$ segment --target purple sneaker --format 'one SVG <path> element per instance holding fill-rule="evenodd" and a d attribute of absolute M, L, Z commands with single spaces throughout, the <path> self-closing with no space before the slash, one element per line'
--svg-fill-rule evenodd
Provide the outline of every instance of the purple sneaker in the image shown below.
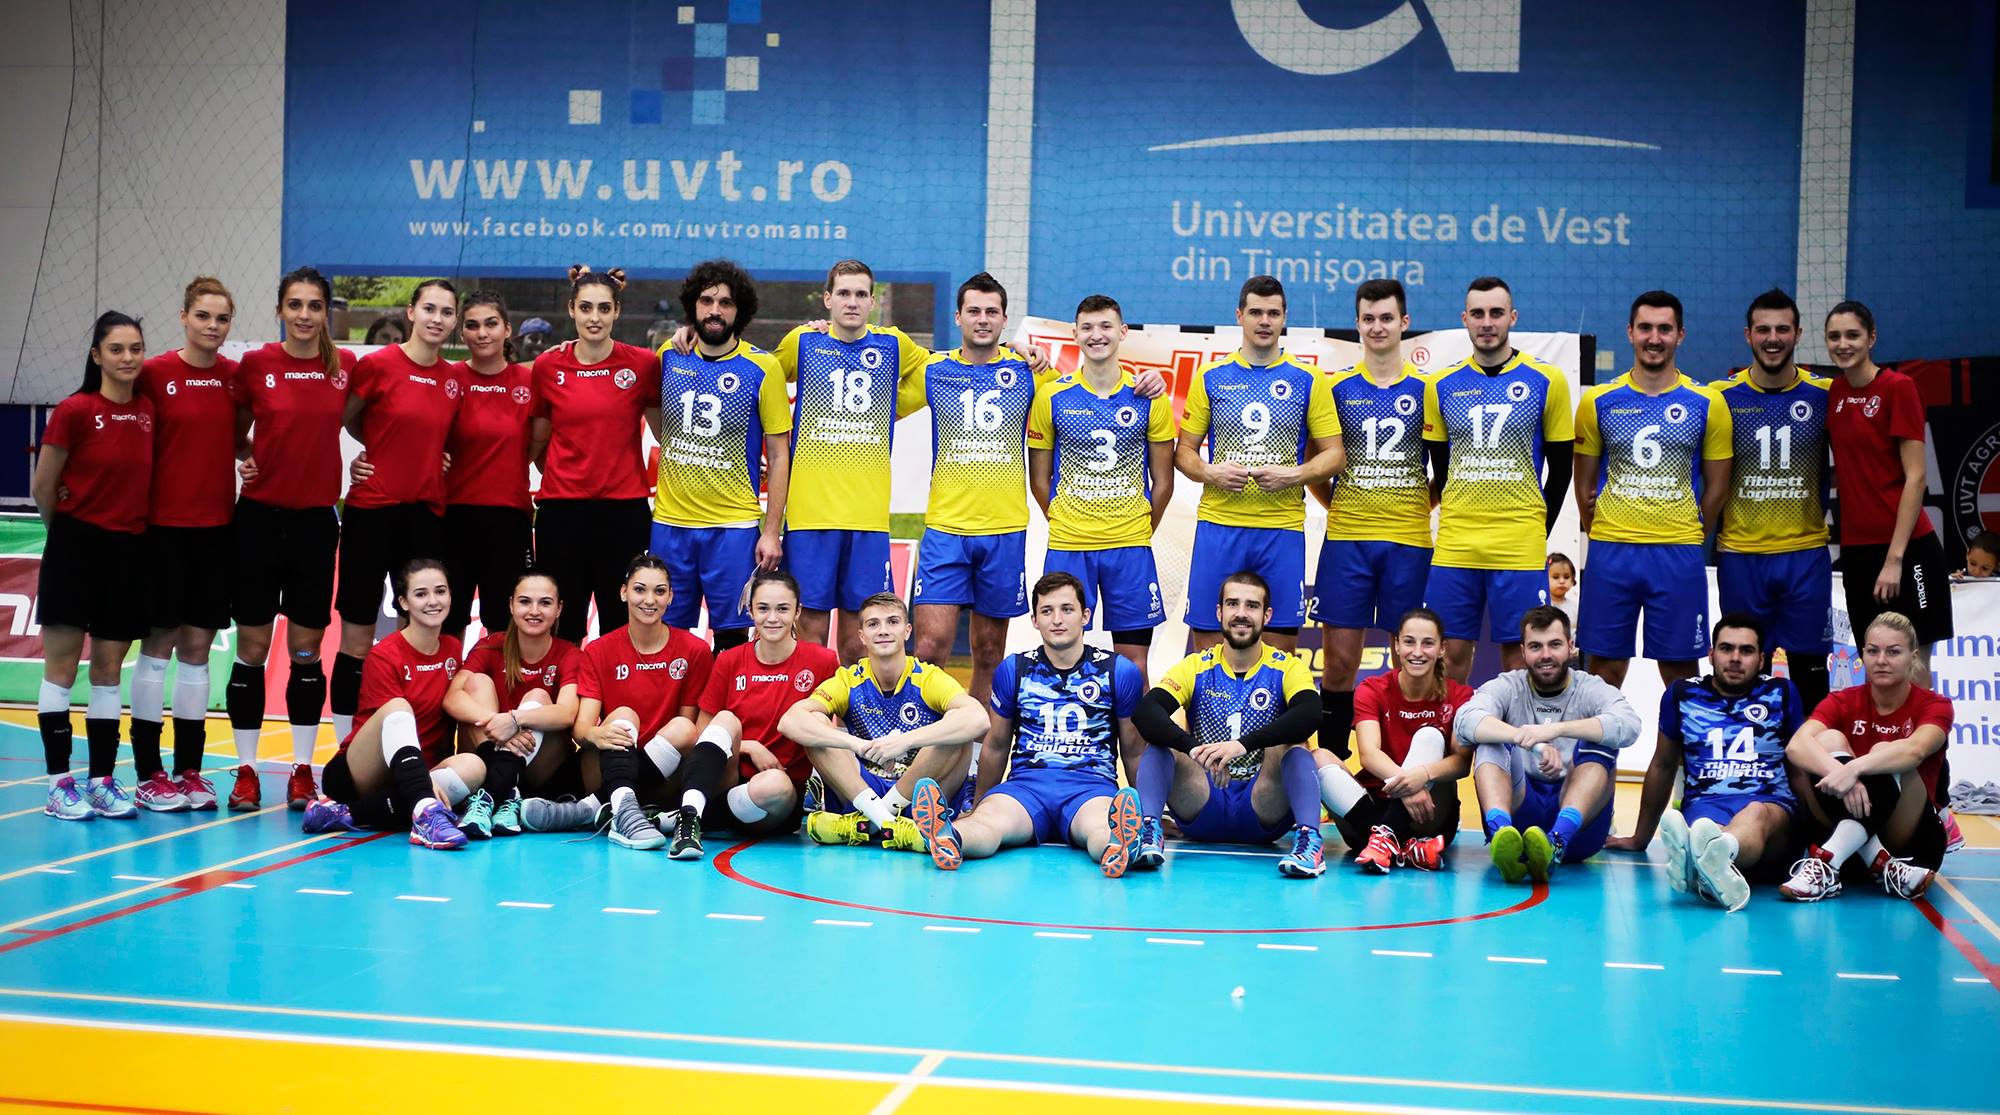
<path fill-rule="evenodd" d="M 463 848 L 467 842 L 467 837 L 458 826 L 452 813 L 442 804 L 434 801 L 423 809 L 413 823 L 409 838 L 411 843 L 438 850 L 455 850 Z"/>
<path fill-rule="evenodd" d="M 354 823 L 349 806 L 321 797 L 309 804 L 304 813 L 302 824 L 302 831 L 309 834 L 317 834 L 341 832 L 363 832 L 362 828 Z"/>

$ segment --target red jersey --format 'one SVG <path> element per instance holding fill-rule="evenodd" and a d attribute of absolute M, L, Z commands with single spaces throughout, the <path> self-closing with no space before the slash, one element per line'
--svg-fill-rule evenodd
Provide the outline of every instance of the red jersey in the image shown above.
<path fill-rule="evenodd" d="M 107 530 L 136 535 L 145 529 L 154 451 L 154 412 L 151 402 L 137 392 L 129 403 L 118 404 L 97 393 L 76 393 L 65 398 L 50 411 L 41 444 L 65 449 L 69 455 L 61 473 L 61 483 L 69 493 L 56 504 L 55 511 Z"/>
<path fill-rule="evenodd" d="M 593 641 L 580 652 L 576 677 L 580 697 L 597 700 L 601 703 L 600 720 L 619 706 L 630 707 L 640 718 L 639 743 L 649 740 L 686 707 L 694 706 L 708 679 L 713 662 L 708 644 L 684 629 L 670 628 L 667 643 L 657 654 L 643 654 L 632 644 L 629 627 L 622 627 Z"/>
<path fill-rule="evenodd" d="M 203 528 L 229 525 L 236 495 L 235 454 L 237 410 L 230 391 L 238 363 L 218 356 L 213 366 L 199 369 L 187 363 L 179 352 L 167 352 L 145 360 L 137 388 L 153 405 L 156 424 L 154 435 L 155 457 L 148 522 L 152 525 Z"/>
<path fill-rule="evenodd" d="M 796 785 L 802 786 L 813 771 L 805 749 L 778 733 L 777 724 L 784 713 L 840 668 L 836 653 L 826 646 L 800 641 L 788 658 L 778 664 L 765 664 L 757 658 L 755 640 L 723 651 L 717 658 L 699 702 L 701 710 L 712 714 L 726 710 L 735 714 L 743 723 L 744 739 L 761 742 L 783 765 L 786 773 Z M 740 777 L 747 780 L 758 769 L 747 757 L 740 760 Z"/>
<path fill-rule="evenodd" d="M 465 669 L 486 675 L 492 682 L 500 699 L 499 711 L 510 712 L 518 708 L 521 698 L 535 689 L 544 689 L 553 699 L 563 685 L 577 683 L 577 656 L 581 653 L 573 642 L 553 637 L 548 652 L 538 661 L 520 663 L 519 684 L 509 685 L 506 678 L 504 642 L 506 632 L 494 632 L 483 637 L 466 656 Z"/>
<path fill-rule="evenodd" d="M 526 364 L 510 364 L 496 375 L 482 375 L 467 365 L 457 365 L 457 376 L 464 389 L 446 446 L 454 464 L 445 477 L 446 504 L 529 508 L 529 423 L 532 400 L 532 370 Z"/>
<path fill-rule="evenodd" d="M 1925 410 L 1914 380 L 1898 372 L 1883 368 L 1866 388 L 1854 389 L 1841 374 L 1835 374 L 1830 384 L 1826 425 L 1835 467 L 1841 544 L 1846 545 L 1882 545 L 1891 542 L 1903 484 L 1903 470 L 1897 442 L 1905 440 L 1922 444 L 1925 439 Z M 1933 533 L 1928 516 L 1920 513 L 1911 538 Z"/>
<path fill-rule="evenodd" d="M 419 502 L 442 514 L 445 495 L 443 453 L 461 396 L 460 365 L 441 360 L 428 367 L 415 363 L 400 345 L 390 345 L 359 359 L 351 381 L 350 393 L 364 405 L 359 417 L 361 439 L 374 470 L 370 477 L 351 486 L 346 499 L 348 506 L 371 509 Z"/>
<path fill-rule="evenodd" d="M 551 432 L 542 469 L 540 499 L 614 499 L 643 498 L 653 494 L 643 455 L 644 411 L 660 405 L 661 364 L 657 354 L 636 346 L 616 342 L 605 360 L 587 365 L 579 362 L 574 341 L 539 355 L 533 367 L 531 416 L 551 420 Z"/>
<path fill-rule="evenodd" d="M 1948 742 L 1954 721 L 1954 709 L 1950 700 L 1930 689 L 1913 685 L 1904 703 L 1891 713 L 1883 714 L 1875 709 L 1868 685 L 1864 684 L 1831 693 L 1813 711 L 1811 718 L 1846 736 L 1856 757 L 1868 754 L 1877 743 L 1910 737 L 1921 725 L 1934 725 L 1945 731 Z M 1934 801 L 1947 747 L 1942 747 L 1918 764 L 1917 771 Z"/>
<path fill-rule="evenodd" d="M 246 354 L 237 368 L 233 393 L 238 406 L 249 410 L 253 419 L 253 455 L 258 467 L 257 479 L 244 485 L 242 497 L 276 507 L 297 509 L 332 506 L 341 496 L 343 465 L 340 438 L 348 387 L 357 360 L 349 350 L 339 349 L 340 370 L 329 378 L 317 356 L 301 359 L 288 355 L 280 343 L 273 342 Z"/>
<path fill-rule="evenodd" d="M 410 644 L 399 630 L 373 646 L 365 659 L 358 706 L 354 720 L 357 732 L 391 699 L 401 697 L 411 705 L 426 763 L 435 766 L 453 753 L 452 731 L 456 723 L 444 714 L 442 704 L 450 681 L 461 665 L 461 643 L 455 636 L 443 635 L 435 655 L 426 655 Z M 344 752 L 356 734 L 352 732 L 339 745 Z"/>
<path fill-rule="evenodd" d="M 1399 765 L 1407 758 L 1414 733 L 1425 726 L 1433 727 L 1445 735 L 1449 755 L 1453 736 L 1453 722 L 1457 712 L 1476 693 L 1471 686 L 1455 680 L 1447 680 L 1447 695 L 1441 700 L 1412 700 L 1404 696 L 1398 680 L 1399 672 L 1394 670 L 1365 679 L 1356 689 L 1354 695 L 1354 722 L 1375 721 L 1380 727 L 1383 753 Z M 1371 793 L 1379 792 L 1384 782 L 1364 767 L 1355 777 Z"/>

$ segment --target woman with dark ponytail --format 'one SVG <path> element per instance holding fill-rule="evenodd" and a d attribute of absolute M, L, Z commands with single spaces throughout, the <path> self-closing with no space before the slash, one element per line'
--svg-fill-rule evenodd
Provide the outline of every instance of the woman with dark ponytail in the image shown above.
<path fill-rule="evenodd" d="M 445 630 L 462 637 L 470 618 L 476 588 L 482 625 L 489 635 L 507 627 L 516 582 L 532 560 L 532 520 L 529 479 L 532 372 L 528 364 L 516 363 L 507 308 L 500 294 L 482 289 L 466 296 L 461 315 L 461 334 L 471 355 L 458 376 L 465 389 L 447 447 L 454 466 L 446 476 L 445 547 L 452 580 L 453 608 Z"/>
<path fill-rule="evenodd" d="M 38 602 L 44 646 L 44 674 L 37 705 L 50 785 L 45 814 L 64 820 L 136 817 L 134 801 L 112 776 L 119 744 L 120 674 L 130 643 L 147 635 L 147 615 L 131 606 L 131 595 L 108 590 L 144 568 L 143 533 L 146 523 L 153 463 L 154 409 L 136 388 L 146 353 L 139 321 L 116 311 L 103 313 L 95 323 L 81 388 L 51 409 L 30 489 L 48 530 L 40 568 Z M 87 783 L 80 788 L 69 772 L 72 737 L 71 698 L 86 634 L 91 641 L 90 696 L 86 718 L 89 758 Z"/>
<path fill-rule="evenodd" d="M 280 279 L 277 310 L 285 338 L 245 354 L 234 379 L 239 433 L 248 448 L 239 469 L 244 479 L 234 518 L 236 584 L 232 608 L 239 639 L 226 697 L 240 764 L 229 804 L 232 810 L 258 809 L 261 800 L 255 766 L 265 710 L 265 664 L 273 638 L 275 617 L 281 613 L 288 618 L 289 675 L 285 692 L 293 744 L 286 798 L 292 809 L 303 810 L 317 795 L 311 765 L 328 688 L 318 649 L 330 620 L 339 525 L 333 506 L 341 494 L 341 429 L 355 357 L 335 345 L 327 330 L 332 287 L 317 270 L 303 266 Z"/>
<path fill-rule="evenodd" d="M 522 789 L 553 797 L 550 785 L 564 769 L 576 772 L 569 735 L 578 710 L 577 646 L 553 635 L 562 608 L 554 580 L 540 570 L 530 569 L 518 575 L 511 591 L 510 617 L 504 629 L 489 632 L 468 653 L 445 698 L 445 712 L 461 724 L 460 747 L 479 755 L 487 768 L 487 784 L 468 800 L 460 825 L 473 840 L 521 833 Z"/>

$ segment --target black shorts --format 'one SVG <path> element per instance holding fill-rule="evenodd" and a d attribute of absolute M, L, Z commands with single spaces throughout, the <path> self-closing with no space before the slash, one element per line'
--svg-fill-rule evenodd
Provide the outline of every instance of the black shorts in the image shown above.
<path fill-rule="evenodd" d="M 399 576 L 407 562 L 417 557 L 443 558 L 443 518 L 422 503 L 408 503 L 379 508 L 346 507 L 341 525 L 338 590 L 335 607 L 344 622 L 374 626 L 382 615 L 384 578 Z"/>
<path fill-rule="evenodd" d="M 600 632 L 607 632 L 625 624 L 626 610 L 619 594 L 627 564 L 649 546 L 652 526 L 650 499 L 618 500 L 544 500 L 539 504 L 535 526 L 535 547 L 539 563 L 555 578 L 563 606 L 556 635 L 581 645 L 585 638 L 592 599 L 598 604 Z"/>
<path fill-rule="evenodd" d="M 232 614 L 239 626 L 269 625 L 279 613 L 303 628 L 322 629 L 329 625 L 340 526 L 333 507 L 294 509 L 277 507 L 242 498 L 238 501 L 232 535 L 235 550 Z"/>
<path fill-rule="evenodd" d="M 230 525 L 210 527 L 150 526 L 144 536 L 147 577 L 151 586 L 149 621 L 154 629 L 169 629 L 187 626 L 216 631 L 230 627 L 233 560 L 236 554 Z"/>
<path fill-rule="evenodd" d="M 455 632 L 464 628 L 471 617 L 475 589 L 479 595 L 481 624 L 490 632 L 505 630 L 510 620 L 510 598 L 517 578 L 533 559 L 532 517 L 527 509 L 493 506 L 451 505 L 446 508 L 443 521 L 443 539 L 452 603 L 445 630 Z"/>
<path fill-rule="evenodd" d="M 1875 600 L 1872 589 L 1887 555 L 1888 545 L 1843 545 L 1840 560 L 1847 611 L 1857 648 L 1861 643 L 1868 624 L 1885 611 L 1897 611 L 1909 617 L 1916 629 L 1920 646 L 1951 638 L 1954 633 L 1949 574 L 1942 543 L 1935 532 L 1910 539 L 1902 566 L 1902 583 L 1898 595 L 1887 603 Z"/>
<path fill-rule="evenodd" d="M 59 512 L 51 516 L 39 570 L 36 608 L 41 626 L 79 627 L 94 637 L 116 642 L 144 639 L 150 628 L 144 606 L 135 607 L 129 596 L 116 587 L 146 580 L 144 543 L 142 534 L 108 530 Z"/>

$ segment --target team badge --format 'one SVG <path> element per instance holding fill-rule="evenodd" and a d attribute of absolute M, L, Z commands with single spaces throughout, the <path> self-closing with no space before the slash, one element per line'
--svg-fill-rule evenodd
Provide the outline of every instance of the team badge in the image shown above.
<path fill-rule="evenodd" d="M 531 389 L 525 385 L 520 385 L 512 389 L 511 396 L 513 402 L 519 405 L 528 405 L 531 401 Z"/>
<path fill-rule="evenodd" d="M 1010 389 L 1015 385 L 1017 377 L 1013 369 L 1009 368 L 1001 368 L 995 371 L 995 384 L 1002 389 Z"/>
<path fill-rule="evenodd" d="M 1811 415 L 1811 405 L 1804 400 L 1798 400 L 1793 402 L 1790 408 L 1791 417 L 1798 421 L 1806 421 Z"/>
<path fill-rule="evenodd" d="M 1506 397 L 1515 402 L 1521 402 L 1527 399 L 1531 391 L 1530 387 L 1525 381 L 1515 380 L 1506 387 Z"/>
<path fill-rule="evenodd" d="M 1088 679 L 1079 684 L 1077 694 L 1079 700 L 1085 703 L 1092 703 L 1098 700 L 1101 690 L 1099 681 L 1095 679 Z"/>
<path fill-rule="evenodd" d="M 1259 688 L 1252 691 L 1247 699 L 1251 709 L 1262 712 L 1269 709 L 1272 702 L 1271 691 L 1264 688 Z"/>
<path fill-rule="evenodd" d="M 915 704 L 906 703 L 898 710 L 898 717 L 903 724 L 914 727 L 918 722 L 920 714 Z"/>
<path fill-rule="evenodd" d="M 793 686 L 799 693 L 806 693 L 812 690 L 816 677 L 811 669 L 803 669 L 796 674 L 793 680 Z"/>
<path fill-rule="evenodd" d="M 1137 420 L 1137 413 L 1134 407 L 1128 406 L 1119 407 L 1113 418 L 1120 427 L 1132 427 Z"/>
<path fill-rule="evenodd" d="M 460 396 L 461 390 L 459 382 L 456 379 L 446 378 L 443 384 L 445 394 L 448 399 L 456 401 Z"/>
<path fill-rule="evenodd" d="M 1754 724 L 1762 725 L 1769 719 L 1770 713 L 1769 707 L 1762 703 L 1754 703 L 1747 706 L 1743 711 L 1744 716 Z"/>
<path fill-rule="evenodd" d="M 1283 401 L 1288 400 L 1292 393 L 1292 386 L 1288 380 L 1279 379 L 1273 381 L 1270 385 L 1269 393 L 1274 400 Z"/>
<path fill-rule="evenodd" d="M 636 372 L 628 368 L 620 368 L 614 374 L 613 379 L 616 386 L 622 390 L 631 388 L 636 382 Z"/>
<path fill-rule="evenodd" d="M 1876 417 L 1880 410 L 1881 396 L 1872 396 L 1863 402 L 1862 409 L 1865 417 L 1872 419 Z"/>
<path fill-rule="evenodd" d="M 138 422 L 142 431 L 147 432 L 151 432 L 153 428 L 153 418 L 151 414 L 143 412 L 138 413 Z"/>
<path fill-rule="evenodd" d="M 1679 403 L 1669 404 L 1664 413 L 1664 416 L 1668 422 L 1679 424 L 1687 418 L 1688 413 L 1685 406 Z"/>
<path fill-rule="evenodd" d="M 719 392 L 726 394 L 735 392 L 741 385 L 740 377 L 736 373 L 730 372 L 725 372 L 717 377 L 716 385 Z"/>
<path fill-rule="evenodd" d="M 863 368 L 872 371 L 877 369 L 882 365 L 883 355 L 879 348 L 863 348 L 859 354 L 859 361 Z"/>
<path fill-rule="evenodd" d="M 348 385 L 348 375 L 345 367 L 338 367 L 330 379 L 331 385 L 337 390 L 346 390 Z"/>
<path fill-rule="evenodd" d="M 668 673 L 671 678 L 678 681 L 685 678 L 688 668 L 688 661 L 684 657 L 673 659 L 668 668 Z"/>
<path fill-rule="evenodd" d="M 1394 411 L 1399 415 L 1407 417 L 1414 414 L 1417 408 L 1417 400 L 1413 395 L 1403 394 L 1396 398 L 1393 407 Z"/>
<path fill-rule="evenodd" d="M 445 660 L 443 665 L 445 674 L 449 677 L 457 672 L 459 664 L 455 658 L 448 656 Z"/>

